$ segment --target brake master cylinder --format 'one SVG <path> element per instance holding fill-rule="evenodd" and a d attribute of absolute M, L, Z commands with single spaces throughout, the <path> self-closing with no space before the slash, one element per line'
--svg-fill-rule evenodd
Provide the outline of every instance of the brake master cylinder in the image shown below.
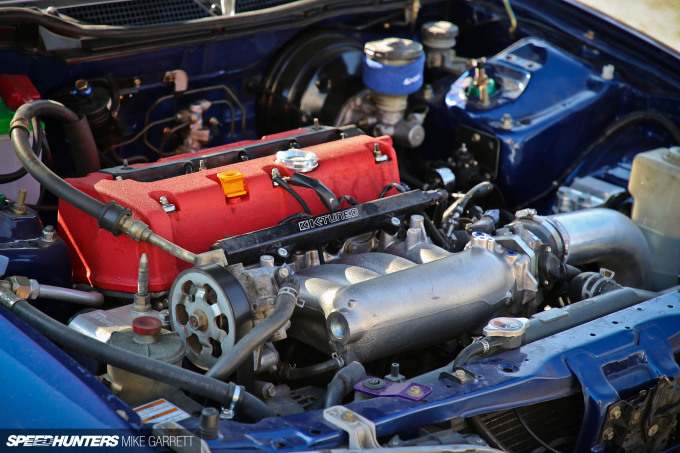
<path fill-rule="evenodd" d="M 139 316 L 132 321 L 132 328 L 122 331 L 113 332 L 108 343 L 144 356 L 180 367 L 184 356 L 185 347 L 178 334 L 161 328 L 162 324 L 158 318 L 153 316 Z M 113 389 L 121 399 L 131 405 L 140 404 L 156 399 L 171 388 L 167 385 L 109 365 L 107 371 Z"/>
<path fill-rule="evenodd" d="M 422 144 L 424 137 L 424 130 L 422 126 L 424 115 L 415 113 L 405 116 L 408 106 L 408 96 L 418 91 L 423 86 L 423 72 L 425 61 L 425 55 L 421 44 L 407 39 L 395 38 L 389 38 L 378 41 L 367 42 L 364 48 L 363 71 L 362 79 L 365 86 L 371 90 L 373 101 L 379 113 L 374 129 L 374 135 L 391 135 L 394 140 L 403 145 L 414 148 Z"/>

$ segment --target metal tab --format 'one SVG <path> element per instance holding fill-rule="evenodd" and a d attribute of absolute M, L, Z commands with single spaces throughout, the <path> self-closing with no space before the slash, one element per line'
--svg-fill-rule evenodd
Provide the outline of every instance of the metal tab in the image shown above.
<path fill-rule="evenodd" d="M 324 420 L 348 433 L 349 441 L 349 448 L 361 450 L 365 449 L 382 448 L 377 440 L 375 424 L 366 418 L 342 406 L 334 406 L 324 410 L 323 414 Z"/>

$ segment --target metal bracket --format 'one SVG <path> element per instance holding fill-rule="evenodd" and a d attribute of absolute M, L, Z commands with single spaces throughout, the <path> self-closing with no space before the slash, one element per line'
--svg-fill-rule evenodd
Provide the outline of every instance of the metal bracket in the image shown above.
<path fill-rule="evenodd" d="M 349 448 L 360 450 L 382 448 L 377 440 L 375 424 L 371 421 L 360 415 L 342 406 L 334 406 L 324 410 L 323 414 L 324 420 L 347 433 L 349 437 Z"/>
<path fill-rule="evenodd" d="M 655 384 L 662 377 L 680 377 L 680 369 L 674 360 L 673 350 L 663 332 L 656 325 L 639 330 L 637 346 L 621 351 L 614 356 L 598 357 L 591 353 L 581 352 L 568 357 L 566 362 L 582 386 L 585 403 L 584 419 L 576 446 L 576 451 L 589 451 L 597 445 L 612 440 L 616 433 L 607 426 L 610 411 L 621 399 L 618 388 L 605 370 L 613 368 L 613 363 L 619 371 L 611 376 L 622 375 L 625 370 L 620 370 L 621 366 L 632 373 L 644 368 Z"/>

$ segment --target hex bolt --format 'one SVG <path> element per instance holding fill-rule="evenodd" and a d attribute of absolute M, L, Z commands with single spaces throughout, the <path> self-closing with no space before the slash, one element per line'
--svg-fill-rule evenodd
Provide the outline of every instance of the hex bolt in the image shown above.
<path fill-rule="evenodd" d="M 18 198 L 16 202 L 13 207 L 13 212 L 18 215 L 22 215 L 26 213 L 26 208 L 25 201 L 26 203 L 27 190 L 25 189 L 20 189 L 19 191 Z"/>
<path fill-rule="evenodd" d="M 457 378 L 462 379 L 464 379 L 466 376 L 465 371 L 461 370 L 456 370 L 454 374 Z"/>
<path fill-rule="evenodd" d="M 639 411 L 634 412 L 633 416 L 632 417 L 632 421 L 635 423 L 639 421 L 641 415 L 641 411 L 637 410 Z"/>
<path fill-rule="evenodd" d="M 509 130 L 513 129 L 514 121 L 512 117 L 509 113 L 504 113 L 500 121 L 500 127 L 505 130 Z"/>
<path fill-rule="evenodd" d="M 273 398 L 277 395 L 277 391 L 275 386 L 271 383 L 265 383 L 262 388 L 262 394 L 265 399 L 269 399 Z"/>
<path fill-rule="evenodd" d="M 390 220 L 393 226 L 398 227 L 401 225 L 401 221 L 396 217 L 392 217 Z"/>
<path fill-rule="evenodd" d="M 41 239 L 45 242 L 47 242 L 51 243 L 56 241 L 57 237 L 56 229 L 51 225 L 47 225 L 43 230 L 41 235 Z"/>
<path fill-rule="evenodd" d="M 314 130 L 317 131 L 319 130 L 319 120 L 318 118 L 314 118 L 313 122 L 314 126 Z"/>
<path fill-rule="evenodd" d="M 280 267 L 278 270 L 278 274 L 280 278 L 284 279 L 290 276 L 290 270 L 286 267 Z"/>
<path fill-rule="evenodd" d="M 611 420 L 618 419 L 620 418 L 622 413 L 620 408 L 617 406 L 616 406 L 612 408 L 609 413 L 609 419 Z"/>
<path fill-rule="evenodd" d="M 647 433 L 647 434 L 649 437 L 653 437 L 658 431 L 659 427 L 657 424 L 654 424 L 654 425 L 650 427 Z"/>
<path fill-rule="evenodd" d="M 422 390 L 419 386 L 414 385 L 410 387 L 409 388 L 406 393 L 410 396 L 413 397 L 419 397 L 423 395 L 423 391 Z"/>
<path fill-rule="evenodd" d="M 215 408 L 211 407 L 207 407 L 202 410 L 200 418 L 200 434 L 201 438 L 208 440 L 217 438 L 218 434 L 219 418 L 219 411 Z"/>
<path fill-rule="evenodd" d="M 270 255 L 261 255 L 260 258 L 259 263 L 260 267 L 264 268 L 269 267 L 273 267 L 274 265 L 274 259 L 275 258 Z"/>
<path fill-rule="evenodd" d="M 614 435 L 614 431 L 612 427 L 608 427 L 603 433 L 602 435 L 602 439 L 607 441 L 613 439 Z"/>
<path fill-rule="evenodd" d="M 287 258 L 289 255 L 288 251 L 285 248 L 281 247 L 282 248 L 278 248 L 277 253 L 280 257 L 285 258 Z"/>
<path fill-rule="evenodd" d="M 347 422 L 352 422 L 356 421 L 356 417 L 355 415 L 352 411 L 346 410 L 340 415 L 340 419 Z"/>

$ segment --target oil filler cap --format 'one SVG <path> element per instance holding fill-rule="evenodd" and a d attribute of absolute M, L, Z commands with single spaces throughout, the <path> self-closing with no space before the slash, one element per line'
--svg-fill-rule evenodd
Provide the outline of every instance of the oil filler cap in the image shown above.
<path fill-rule="evenodd" d="M 241 172 L 232 170 L 223 172 L 217 174 L 217 177 L 222 187 L 224 193 L 227 198 L 231 198 L 241 196 L 247 194 L 247 191 L 245 187 L 245 181 L 244 176 Z"/>
<path fill-rule="evenodd" d="M 136 318 L 132 322 L 132 329 L 135 334 L 142 335 L 146 335 L 151 336 L 160 334 L 162 323 L 159 318 L 150 316 L 141 316 Z"/>

